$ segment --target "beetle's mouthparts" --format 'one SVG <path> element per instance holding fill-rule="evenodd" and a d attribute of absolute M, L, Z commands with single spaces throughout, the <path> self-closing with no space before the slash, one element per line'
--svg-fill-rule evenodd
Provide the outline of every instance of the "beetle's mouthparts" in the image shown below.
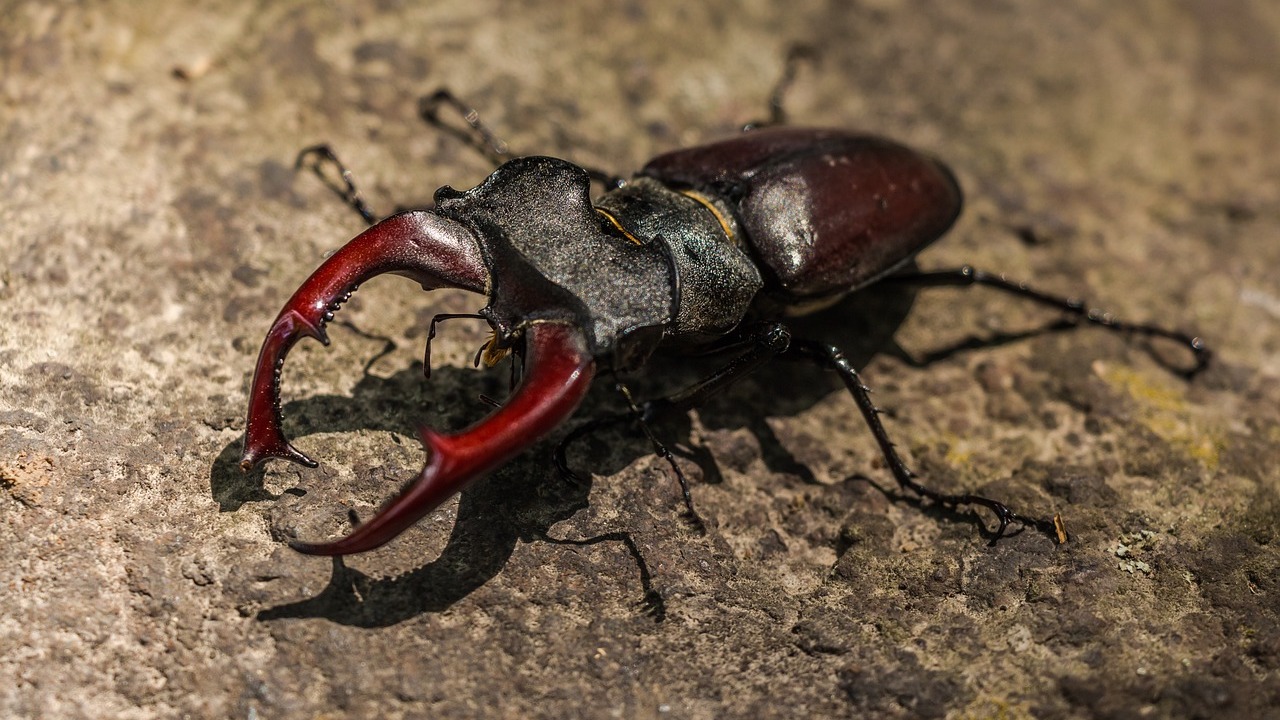
<path fill-rule="evenodd" d="M 424 210 L 394 215 L 363 232 L 327 259 L 300 287 L 278 315 L 262 346 L 252 385 L 241 469 L 247 471 L 269 458 L 278 457 L 312 467 L 317 463 L 290 445 L 281 428 L 279 379 L 287 353 L 298 340 L 308 335 L 328 344 L 325 326 L 360 284 L 380 274 L 400 274 L 419 282 L 424 289 L 455 288 L 487 294 L 491 280 L 474 235 L 462 225 Z M 309 554 L 340 555 L 368 551 L 387 542 L 485 472 L 505 462 L 552 430 L 576 409 L 594 376 L 594 364 L 582 330 L 560 323 L 533 323 L 524 331 L 524 378 L 506 404 L 481 422 L 457 434 L 442 435 L 425 428 L 420 432 L 429 458 L 420 476 L 374 517 L 345 538 L 328 544 L 293 543 L 293 548 Z"/>
<path fill-rule="evenodd" d="M 397 214 L 372 226 L 334 253 L 302 284 L 277 317 L 262 345 L 252 384 L 241 469 L 246 472 L 268 458 L 279 457 L 311 467 L 317 464 L 290 444 L 281 430 L 279 379 L 287 353 L 300 338 L 310 336 L 328 345 L 326 325 L 361 283 L 377 275 L 389 273 L 403 275 L 421 283 L 424 289 L 455 288 L 486 294 L 490 276 L 483 263 L 475 236 L 463 226 L 425 210 Z"/>
<path fill-rule="evenodd" d="M 595 368 L 581 330 L 564 323 L 540 323 L 531 325 L 525 333 L 524 378 L 506 404 L 481 421 L 457 434 L 442 435 L 424 427 L 420 433 L 429 458 L 417 479 L 369 520 L 343 539 L 327 543 L 291 542 L 293 549 L 314 555 L 346 555 L 371 550 L 394 538 L 487 471 L 507 462 L 567 419 L 579 405 L 591 383 Z"/>

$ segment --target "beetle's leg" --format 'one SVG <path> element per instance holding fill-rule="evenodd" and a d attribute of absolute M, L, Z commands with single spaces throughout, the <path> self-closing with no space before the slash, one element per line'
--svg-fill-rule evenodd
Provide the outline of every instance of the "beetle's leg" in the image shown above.
<path fill-rule="evenodd" d="M 366 224 L 373 225 L 378 219 L 368 206 L 354 182 L 352 173 L 338 158 L 329 145 L 321 144 L 305 148 L 298 153 L 295 162 L 295 172 L 308 166 L 323 183 L 341 197 L 346 204 L 359 214 Z M 325 173 L 324 165 L 330 165 L 337 170 L 341 179 L 341 186 Z"/>
<path fill-rule="evenodd" d="M 420 98 L 418 108 L 419 115 L 425 122 L 442 131 L 457 138 L 479 152 L 495 165 L 499 165 L 509 158 L 509 146 L 482 121 L 477 110 L 459 99 L 449 89 L 441 87 L 431 94 Z M 440 106 L 448 106 L 459 114 L 468 127 L 464 129 L 445 122 L 440 117 Z"/>
<path fill-rule="evenodd" d="M 497 167 L 511 157 L 509 145 L 494 133 L 487 124 L 482 121 L 477 110 L 461 100 L 446 88 L 440 88 L 430 95 L 422 97 L 419 101 L 418 114 L 426 123 L 460 140 L 477 151 Z M 583 166 L 592 180 L 599 182 L 608 190 L 618 189 L 626 184 L 626 178 L 594 168 Z M 440 106 L 448 106 L 459 114 L 468 127 L 462 128 L 446 123 L 440 116 Z"/>
<path fill-rule="evenodd" d="M 1098 325 L 1119 333 L 1168 339 L 1188 347 L 1194 357 L 1194 365 L 1189 368 L 1169 368 L 1188 379 L 1205 370 L 1213 354 L 1200 337 L 1150 324 L 1125 322 L 1117 319 L 1110 313 L 1089 306 L 1082 300 L 1049 294 L 1030 288 L 1024 283 L 1011 281 L 1000 275 L 994 275 L 967 265 L 954 269 L 920 272 L 915 271 L 886 277 L 883 281 L 931 287 L 944 286 L 968 287 L 978 285 L 995 289 L 1062 311 L 1074 318 Z"/>
<path fill-rule="evenodd" d="M 743 343 L 748 348 L 724 366 L 706 378 L 683 390 L 666 397 L 647 402 L 644 407 L 646 419 L 668 412 L 686 412 L 704 403 L 707 399 L 731 386 L 735 382 L 758 369 L 772 359 L 789 350 L 791 335 L 785 324 L 769 322 L 759 325 L 748 335 Z"/>
<path fill-rule="evenodd" d="M 812 46 L 797 44 L 790 47 L 784 62 L 783 72 L 770 92 L 768 103 L 769 118 L 752 121 L 744 125 L 742 130 L 747 131 L 785 124 L 787 120 L 785 106 L 785 96 L 796 79 L 800 65 L 804 63 L 816 64 L 819 57 L 816 51 Z"/>
<path fill-rule="evenodd" d="M 627 387 L 618 385 L 629 405 L 629 412 L 598 418 L 576 428 L 556 447 L 555 462 L 561 473 L 574 482 L 585 485 L 585 480 L 571 470 L 567 460 L 567 447 L 581 438 L 602 428 L 631 420 L 638 421 L 659 455 L 668 461 L 677 477 L 689 513 L 699 527 L 705 529 L 705 525 L 694 508 L 691 493 L 685 477 L 670 452 L 656 437 L 648 423 L 662 414 L 677 412 L 687 412 L 787 350 L 790 340 L 789 331 L 780 323 L 766 323 L 757 327 L 738 342 L 725 349 L 743 346 L 744 350 L 726 365 L 706 378 L 675 394 L 636 405 Z"/>
<path fill-rule="evenodd" d="M 909 469 L 898 454 L 879 417 L 881 410 L 876 407 L 870 397 L 870 391 L 851 364 L 839 349 L 833 346 L 807 340 L 795 339 L 791 344 L 790 352 L 837 372 L 853 397 L 873 435 L 889 468 L 900 486 L 944 506 L 975 505 L 989 508 L 997 517 L 999 524 L 991 543 L 1001 538 L 1010 523 L 1015 522 L 1034 527 L 1048 534 L 1066 537 L 1057 531 L 1054 519 L 1035 519 L 1015 513 L 1002 503 L 982 496 L 971 494 L 949 494 L 936 491 L 918 482 L 915 473 Z"/>
<path fill-rule="evenodd" d="M 626 401 L 631 414 L 639 424 L 653 447 L 656 454 L 667 462 L 675 475 L 681 490 L 684 502 L 691 522 L 701 533 L 705 534 L 706 526 L 693 504 L 692 494 L 686 477 L 675 460 L 674 456 L 670 451 L 656 436 L 646 418 L 645 412 L 636 404 L 630 391 L 625 384 L 619 382 L 616 386 Z"/>

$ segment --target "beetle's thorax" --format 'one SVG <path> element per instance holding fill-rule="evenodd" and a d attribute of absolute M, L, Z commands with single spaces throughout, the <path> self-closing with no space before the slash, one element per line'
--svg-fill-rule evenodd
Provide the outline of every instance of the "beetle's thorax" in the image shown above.
<path fill-rule="evenodd" d="M 567 323 L 582 328 L 593 356 L 604 357 L 629 352 L 627 338 L 638 333 L 657 332 L 669 325 L 673 315 L 672 278 L 669 262 L 658 248 L 638 245 L 604 227 L 604 221 L 590 204 L 590 179 L 584 169 L 559 159 L 525 156 L 503 164 L 478 187 L 461 193 L 445 186 L 436 193 L 437 213 L 468 226 L 476 235 L 492 280 L 489 303 L 483 312 L 494 327 L 500 344 L 510 345 L 531 324 L 550 321 Z"/>
<path fill-rule="evenodd" d="M 532 322 L 567 322 L 583 329 L 593 354 L 624 367 L 639 366 L 663 339 L 694 342 L 728 332 L 740 321 L 763 282 L 752 261 L 732 240 L 736 231 L 733 218 L 705 198 L 675 191 L 646 178 L 601 197 L 598 208 L 590 204 L 590 178 L 584 169 L 560 159 L 526 156 L 501 165 L 483 184 L 462 193 L 445 186 L 436 193 L 437 214 L 467 226 L 476 236 L 491 278 L 490 301 L 484 312 L 498 334 L 500 344 L 511 344 Z"/>
<path fill-rule="evenodd" d="M 661 247 L 669 260 L 674 281 L 675 311 L 672 323 L 667 329 L 667 339 L 676 342 L 698 342 L 727 333 L 743 319 L 763 281 L 754 263 L 736 241 L 741 235 L 732 214 L 714 200 L 691 191 L 678 191 L 650 178 L 637 178 L 629 184 L 600 198 L 596 208 L 635 243 Z"/>

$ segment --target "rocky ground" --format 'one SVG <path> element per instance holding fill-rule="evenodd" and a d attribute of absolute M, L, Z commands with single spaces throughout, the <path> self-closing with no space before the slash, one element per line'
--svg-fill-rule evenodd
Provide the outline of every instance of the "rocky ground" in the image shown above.
<path fill-rule="evenodd" d="M 0 14 L 0 578 L 0 716 L 56 718 L 577 717 L 1274 717 L 1280 698 L 1280 473 L 1280 132 L 1280 10 L 1268 0 L 993 2 L 435 3 L 9 3 Z M 948 237 L 919 257 L 924 268 L 970 263 L 1093 300 L 1120 315 L 1200 332 L 1217 352 L 1210 369 L 1187 382 L 1168 366 L 1188 361 L 1178 348 L 1054 325 L 1057 315 L 987 291 L 866 292 L 811 320 L 807 329 L 845 345 L 892 416 L 888 427 L 914 466 L 938 488 L 979 490 L 1035 514 L 1061 513 L 1073 538 L 1065 546 L 1034 530 L 989 545 L 976 518 L 924 509 L 896 493 L 854 406 L 835 378 L 796 365 L 773 368 L 658 433 L 676 449 L 709 533 L 690 528 L 669 471 L 637 432 L 620 427 L 589 438 L 569 454 L 590 486 L 562 481 L 544 444 L 491 476 L 383 549 L 338 563 L 293 553 L 285 540 L 338 535 L 352 510 L 365 517 L 422 465 L 415 425 L 457 429 L 487 412 L 477 393 L 504 394 L 506 369 L 478 373 L 468 365 L 487 330 L 465 320 L 443 326 L 430 383 L 421 378 L 425 326 L 432 313 L 475 309 L 472 299 L 387 278 L 363 287 L 332 327 L 332 348 L 304 342 L 285 369 L 287 429 L 322 466 L 239 473 L 247 389 L 259 344 L 276 311 L 318 262 L 362 226 L 314 176 L 292 172 L 296 150 L 322 140 L 340 150 L 379 213 L 428 200 L 436 186 L 472 187 L 490 170 L 485 158 L 415 120 L 415 98 L 445 84 L 477 106 L 519 153 L 545 153 L 624 173 L 658 152 L 722 136 L 765 111 L 763 103 L 792 42 L 812 44 L 821 64 L 802 71 L 787 102 L 795 123 L 855 127 L 892 136 L 947 159 L 967 192 L 967 210 Z M 697 370 L 669 362 L 634 384 L 645 395 L 672 390 Z M 584 404 L 583 417 L 618 411 L 620 399 L 604 381 Z"/>

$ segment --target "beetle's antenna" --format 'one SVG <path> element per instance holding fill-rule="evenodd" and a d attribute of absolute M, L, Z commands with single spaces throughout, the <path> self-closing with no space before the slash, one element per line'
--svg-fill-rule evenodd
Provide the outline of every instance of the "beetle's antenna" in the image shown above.
<path fill-rule="evenodd" d="M 446 320 L 459 319 L 485 319 L 484 316 L 476 313 L 441 313 L 435 315 L 430 322 L 428 332 L 424 354 L 424 376 L 429 379 L 431 376 L 431 342 L 435 337 L 437 332 L 436 327 L 438 323 Z"/>
<path fill-rule="evenodd" d="M 365 201 L 362 194 L 354 182 L 352 173 L 338 158 L 329 145 L 321 144 L 305 148 L 299 152 L 295 160 L 295 172 L 307 167 L 328 187 L 342 198 L 343 202 L 357 212 L 367 225 L 374 225 L 378 220 Z M 333 166 L 339 173 L 341 184 L 335 181 L 324 172 L 325 165 Z"/>

